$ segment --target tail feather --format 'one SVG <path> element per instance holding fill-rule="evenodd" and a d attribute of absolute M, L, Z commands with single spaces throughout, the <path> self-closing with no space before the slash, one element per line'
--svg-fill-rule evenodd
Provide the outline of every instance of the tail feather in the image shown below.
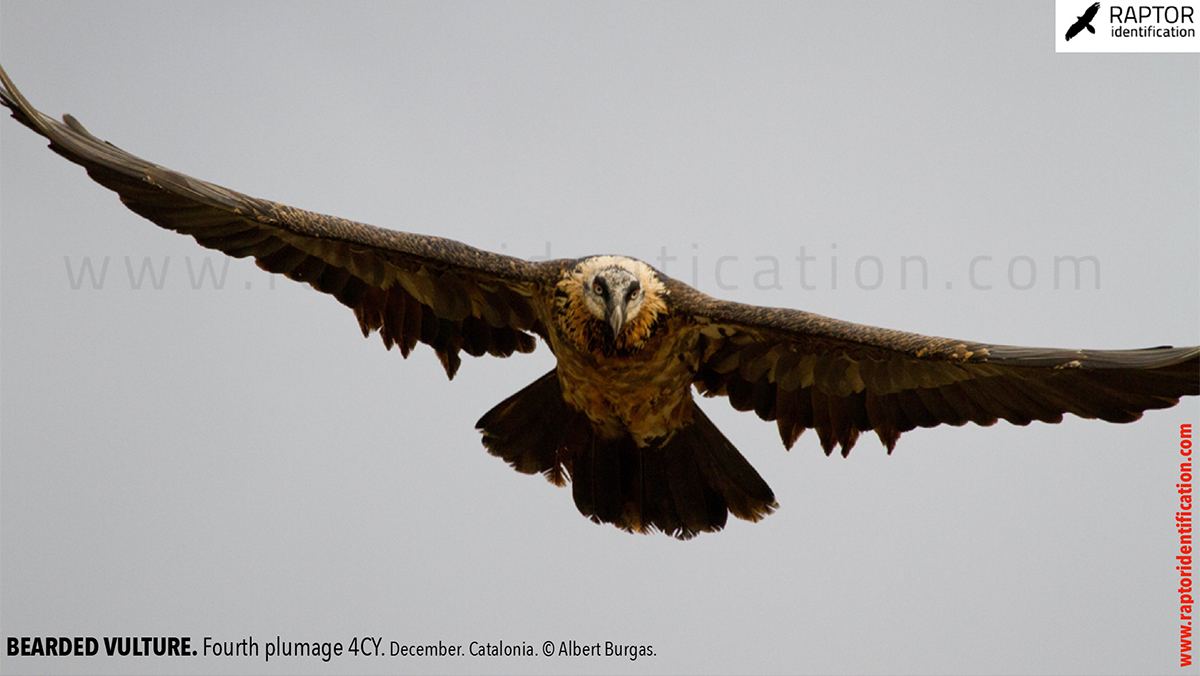
<path fill-rule="evenodd" d="M 563 399 L 556 371 L 552 371 L 491 409 L 477 424 L 489 452 L 504 459 L 517 470 L 529 474 L 540 472 L 557 485 L 563 485 L 569 475 L 575 504 L 582 514 L 597 523 L 611 523 L 627 531 L 646 532 L 658 530 L 682 539 L 723 528 L 730 512 L 741 519 L 757 521 L 777 508 L 773 493 L 757 472 L 698 407 L 693 410 L 693 421 L 665 440 L 640 449 L 629 435 L 610 440 L 597 434 L 585 415 L 570 408 Z"/>
<path fill-rule="evenodd" d="M 667 472 L 667 488 L 673 500 L 682 526 L 679 532 L 675 533 L 677 537 L 689 538 L 702 531 L 716 531 L 723 528 L 727 519 L 727 509 L 725 503 L 710 484 L 698 466 L 696 452 L 692 448 L 669 442 L 660 448 L 646 450 L 651 453 L 658 452 L 664 455 Z"/>
<path fill-rule="evenodd" d="M 637 472 L 633 479 L 632 494 L 635 499 L 627 519 L 630 531 L 647 532 L 655 528 L 665 533 L 676 533 L 682 531 L 683 526 L 670 491 L 659 489 L 669 484 L 664 453 L 639 453 L 636 465 Z"/>
<path fill-rule="evenodd" d="M 622 470 L 628 471 L 629 467 L 623 467 L 622 456 L 629 458 L 628 449 L 623 449 L 618 440 L 606 443 L 583 443 L 571 453 L 572 465 L 573 496 L 580 512 L 588 516 L 593 516 L 601 522 L 616 523 L 622 520 L 624 490 L 622 484 Z"/>
<path fill-rule="evenodd" d="M 754 522 L 773 512 L 777 506 L 772 490 L 753 467 L 700 409 L 696 408 L 694 412 L 695 423 L 675 435 L 685 437 L 677 442 L 691 447 L 695 453 L 699 466 L 718 493 L 723 496 L 728 508 L 736 517 Z"/>
<path fill-rule="evenodd" d="M 567 482 L 560 453 L 567 446 L 566 438 L 573 426 L 587 424 L 586 417 L 568 407 L 562 397 L 556 371 L 553 370 L 503 401 L 488 412 L 475 425 L 483 434 L 483 443 L 491 454 L 502 458 L 518 471 L 526 474 L 543 473 L 549 481 L 561 487 Z"/>

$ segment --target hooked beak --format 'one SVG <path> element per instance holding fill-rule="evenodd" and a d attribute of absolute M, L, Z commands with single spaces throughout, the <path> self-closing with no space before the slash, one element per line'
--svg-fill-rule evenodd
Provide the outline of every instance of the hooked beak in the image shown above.
<path fill-rule="evenodd" d="M 626 320 L 626 309 L 624 303 L 619 300 L 615 294 L 607 300 L 606 314 L 607 319 L 613 331 L 614 338 L 618 336 Z"/>

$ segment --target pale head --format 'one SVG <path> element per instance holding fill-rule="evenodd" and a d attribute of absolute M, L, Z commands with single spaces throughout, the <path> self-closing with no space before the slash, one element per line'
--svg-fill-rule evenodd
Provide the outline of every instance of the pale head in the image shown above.
<path fill-rule="evenodd" d="M 652 267 L 638 260 L 620 256 L 603 255 L 590 257 L 581 261 L 566 274 L 559 287 L 564 293 L 564 299 L 573 297 L 575 305 L 588 316 L 600 321 L 610 328 L 616 345 L 623 348 L 636 348 L 646 339 L 659 313 L 665 310 L 665 288 Z"/>

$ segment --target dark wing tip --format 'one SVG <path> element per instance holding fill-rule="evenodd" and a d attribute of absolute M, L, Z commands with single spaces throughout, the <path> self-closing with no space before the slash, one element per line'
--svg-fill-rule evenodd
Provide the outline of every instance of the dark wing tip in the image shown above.
<path fill-rule="evenodd" d="M 1122 350 L 1078 350 L 989 345 L 981 345 L 987 356 L 981 361 L 994 362 L 1001 361 L 1019 366 L 1067 368 L 1112 369 L 1158 369 L 1200 360 L 1200 346 L 1184 347 L 1162 346 Z"/>

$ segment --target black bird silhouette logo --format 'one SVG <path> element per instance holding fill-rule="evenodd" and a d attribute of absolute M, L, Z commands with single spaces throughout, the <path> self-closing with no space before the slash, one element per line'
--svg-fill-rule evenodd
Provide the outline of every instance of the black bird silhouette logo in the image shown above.
<path fill-rule="evenodd" d="M 1089 6 L 1082 16 L 1077 17 L 1077 21 L 1071 25 L 1066 34 L 1066 41 L 1070 40 L 1086 28 L 1091 33 L 1095 34 L 1095 30 L 1091 23 L 1099 11 L 1100 5 L 1098 1 Z"/>

